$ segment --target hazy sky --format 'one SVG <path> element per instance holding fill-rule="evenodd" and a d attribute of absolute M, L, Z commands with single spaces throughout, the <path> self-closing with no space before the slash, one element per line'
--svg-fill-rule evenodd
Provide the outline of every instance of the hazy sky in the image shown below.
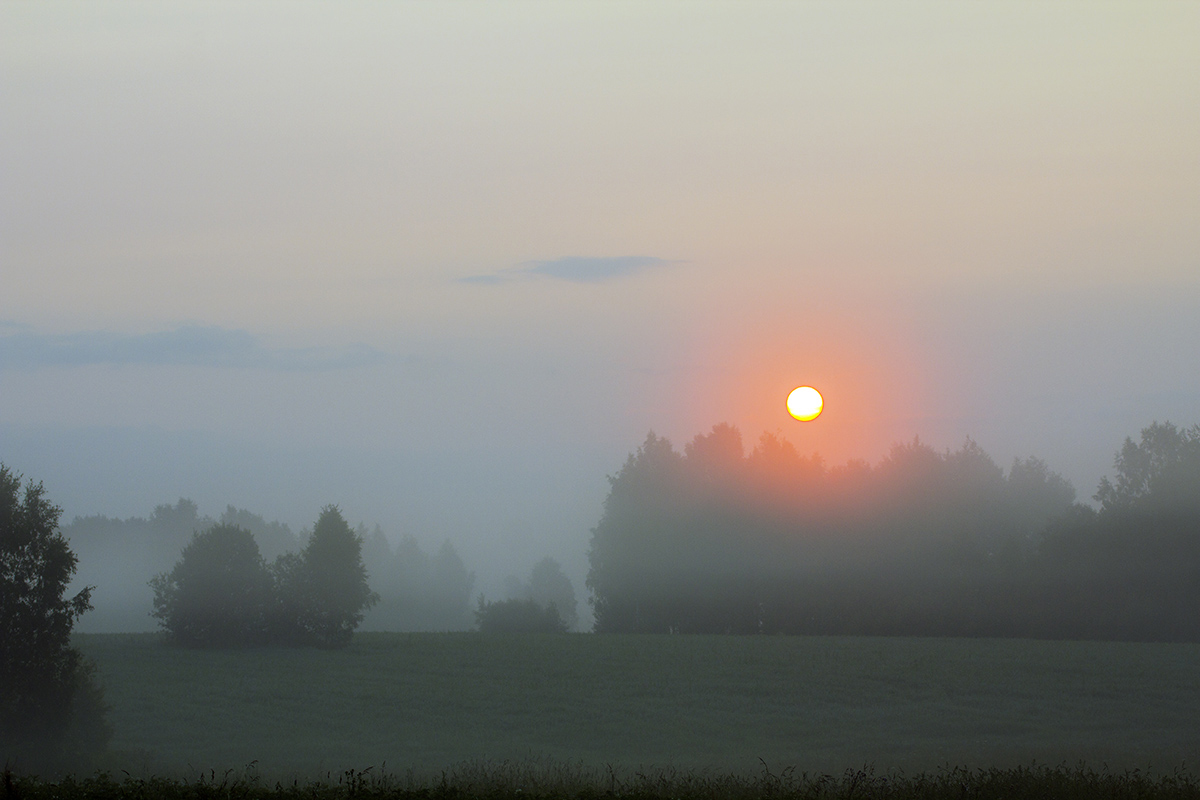
<path fill-rule="evenodd" d="M 940 449 L 973 437 L 1005 467 L 1014 456 L 1040 455 L 1089 498 L 1124 437 L 1155 420 L 1200 421 L 1200 4 L 277 3 L 0 4 L 0 460 L 45 484 L 68 514 L 141 515 L 184 494 L 214 515 L 230 502 L 303 527 L 330 501 L 348 515 L 435 544 L 449 535 L 481 578 L 555 555 L 578 577 L 610 474 L 652 429 L 679 443 L 723 420 L 739 425 L 749 442 L 768 429 L 832 460 L 879 457 L 892 442 L 919 435 Z M 827 412 L 810 424 L 786 417 L 786 391 L 807 382 L 825 393 Z"/>

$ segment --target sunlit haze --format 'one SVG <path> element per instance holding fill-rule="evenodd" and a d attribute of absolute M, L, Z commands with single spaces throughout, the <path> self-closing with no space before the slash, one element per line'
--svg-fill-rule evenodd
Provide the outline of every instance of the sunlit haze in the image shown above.
<path fill-rule="evenodd" d="M 331 502 L 351 521 L 414 537 L 430 550 L 451 539 L 485 591 L 548 555 L 560 561 L 582 595 L 587 543 L 613 475 L 651 430 L 678 445 L 722 422 L 737 426 L 749 444 L 768 431 L 831 463 L 878 458 L 914 435 L 943 451 L 971 438 L 1002 464 L 1038 455 L 1089 500 L 1123 440 L 1156 420 L 1200 423 L 1200 4 L 570 3 L 566 4 L 50 3 L 0 5 L 0 461 L 45 485 L 67 521 L 78 515 L 141 516 L 185 496 L 214 516 L 231 503 L 302 530 Z M 819 388 L 826 408 L 811 424 L 792 420 L 783 399 L 801 382 Z"/>

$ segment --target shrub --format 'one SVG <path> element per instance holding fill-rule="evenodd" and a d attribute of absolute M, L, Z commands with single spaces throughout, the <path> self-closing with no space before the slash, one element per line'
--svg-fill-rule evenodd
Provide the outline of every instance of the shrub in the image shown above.
<path fill-rule="evenodd" d="M 559 614 L 556 605 L 552 603 L 544 607 L 532 599 L 526 600 L 512 599 L 487 603 L 481 595 L 476 613 L 476 623 L 480 632 L 489 633 L 566 633 L 569 627 Z"/>

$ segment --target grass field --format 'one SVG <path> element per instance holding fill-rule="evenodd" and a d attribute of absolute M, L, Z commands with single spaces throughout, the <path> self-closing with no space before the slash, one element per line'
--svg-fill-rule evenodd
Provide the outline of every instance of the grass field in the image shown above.
<path fill-rule="evenodd" d="M 651 766 L 748 774 L 787 767 L 839 774 L 848 767 L 915 770 L 1067 762 L 1164 771 L 1200 760 L 1200 645 L 926 639 L 571 635 L 511 637 L 470 634 L 375 634 L 359 634 L 347 651 L 288 650 L 203 651 L 169 648 L 155 635 L 79 635 L 76 644 L 98 663 L 110 705 L 118 765 L 136 773 L 181 774 L 257 765 L 259 774 L 309 776 L 369 767 L 428 775 L 461 762 L 539 761 L 631 770 Z"/>

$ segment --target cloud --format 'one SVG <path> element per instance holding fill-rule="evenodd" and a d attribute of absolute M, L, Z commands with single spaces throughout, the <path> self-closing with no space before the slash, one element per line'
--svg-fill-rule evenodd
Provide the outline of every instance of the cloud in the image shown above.
<path fill-rule="evenodd" d="M 464 277 L 459 282 L 481 285 L 494 285 L 521 279 L 546 277 L 578 283 L 598 283 L 628 276 L 651 269 L 669 265 L 676 262 L 656 257 L 647 256 L 590 257 L 571 256 L 550 260 L 540 260 L 525 262 L 517 266 L 487 274 Z"/>
<path fill-rule="evenodd" d="M 361 343 L 339 348 L 267 348 L 255 335 L 243 330 L 233 330 L 212 326 L 189 325 L 162 332 L 133 335 L 97 331 L 55 335 L 41 334 L 25 329 L 9 334 L 0 334 L 0 370 L 33 369 L 52 366 L 121 365 L 158 365 L 260 368 L 282 370 L 324 370 L 366 365 L 389 360 L 390 356 Z"/>
<path fill-rule="evenodd" d="M 528 262 L 527 273 L 548 276 L 576 282 L 597 282 L 630 275 L 654 267 L 663 266 L 671 262 L 660 258 L 644 256 L 623 256 L 606 258 L 584 257 L 566 257 L 550 261 L 540 261 Z"/>

